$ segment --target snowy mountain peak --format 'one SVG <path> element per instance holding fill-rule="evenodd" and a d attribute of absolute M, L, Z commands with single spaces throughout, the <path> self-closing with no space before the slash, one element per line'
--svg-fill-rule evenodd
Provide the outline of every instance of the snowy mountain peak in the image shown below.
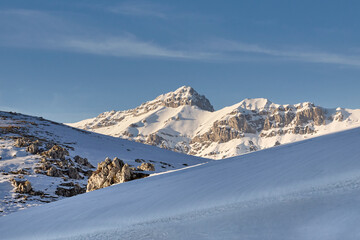
<path fill-rule="evenodd" d="M 164 106 L 176 108 L 177 107 L 185 105 L 196 106 L 203 110 L 209 111 L 213 113 L 214 109 L 209 100 L 203 95 L 201 95 L 192 88 L 193 87 L 187 86 L 183 86 L 174 91 L 160 95 L 154 100 L 149 102 L 147 102 L 151 104 L 157 102 L 161 102 Z"/>
<path fill-rule="evenodd" d="M 127 139 L 193 155 L 216 159 L 233 156 L 270 147 L 353 127 L 360 126 L 360 110 L 342 109 L 329 109 L 316 106 L 310 102 L 306 102 L 295 104 L 276 104 L 265 98 L 247 98 L 234 105 L 215 111 L 207 98 L 199 94 L 192 88 L 188 86 L 182 86 L 176 90 L 159 96 L 154 100 L 147 102 L 136 108 L 125 111 L 104 113 L 95 118 L 82 121 L 69 125 L 71 126 L 113 136 Z"/>
<path fill-rule="evenodd" d="M 250 110 L 257 110 L 275 108 L 281 105 L 272 103 L 271 101 L 265 98 L 255 98 L 251 99 L 247 98 L 245 99 L 239 103 L 239 107 L 241 107 Z"/>

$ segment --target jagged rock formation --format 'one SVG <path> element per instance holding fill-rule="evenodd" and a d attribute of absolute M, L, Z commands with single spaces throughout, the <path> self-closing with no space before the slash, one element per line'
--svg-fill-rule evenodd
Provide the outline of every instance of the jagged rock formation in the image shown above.
<path fill-rule="evenodd" d="M 174 92 L 171 92 L 167 94 L 161 95 L 154 100 L 153 102 L 161 102 L 161 105 L 168 107 L 177 108 L 177 107 L 186 105 L 199 107 L 200 109 L 212 112 L 214 111 L 214 109 L 209 100 L 204 96 L 197 93 L 194 89 L 190 87 L 185 86 L 178 89 Z"/>
<path fill-rule="evenodd" d="M 141 178 L 148 176 L 148 174 L 142 173 L 137 172 L 135 168 L 130 168 L 129 164 L 125 164 L 121 159 L 115 158 L 111 161 L 111 158 L 106 158 L 103 162 L 99 163 L 97 168 L 92 174 L 88 181 L 87 188 L 87 192 L 102 188 L 107 187 L 116 183 L 121 183 Z M 139 169 L 143 171 L 154 171 L 155 169 L 153 164 L 142 163 Z M 152 170 L 144 170 L 146 169 L 154 169 Z"/>
<path fill-rule="evenodd" d="M 86 120 L 70 125 L 80 128 L 127 139 L 163 148 L 188 154 L 216 159 L 233 156 L 315 136 L 331 132 L 335 129 L 345 129 L 351 127 L 360 126 L 360 110 L 342 109 L 326 109 L 308 102 L 291 105 L 283 105 L 275 104 L 266 99 L 246 99 L 235 105 L 214 111 L 209 101 L 190 87 L 181 87 L 175 91 L 159 96 L 155 100 L 147 102 L 132 110 L 106 112 L 93 119 Z"/>

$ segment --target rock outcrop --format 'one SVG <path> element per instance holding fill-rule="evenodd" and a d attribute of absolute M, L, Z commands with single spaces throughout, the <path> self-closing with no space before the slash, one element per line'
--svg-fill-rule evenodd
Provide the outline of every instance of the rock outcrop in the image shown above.
<path fill-rule="evenodd" d="M 11 183 L 14 188 L 14 191 L 18 193 L 23 193 L 27 194 L 31 192 L 32 190 L 32 186 L 30 182 L 31 181 L 25 180 L 21 180 L 11 179 Z"/>
<path fill-rule="evenodd" d="M 149 174 L 139 173 L 131 169 L 129 165 L 124 163 L 121 159 L 115 158 L 111 161 L 111 158 L 106 158 L 103 162 L 99 163 L 97 169 L 93 172 L 88 181 L 87 188 L 87 192 L 106 187 L 112 185 L 116 183 L 121 183 L 148 176 Z"/>
<path fill-rule="evenodd" d="M 90 168 L 94 168 L 94 166 L 93 165 L 89 163 L 87 158 L 83 158 L 77 155 L 77 156 L 74 157 L 74 161 L 79 164 L 86 167 Z"/>
<path fill-rule="evenodd" d="M 32 154 L 35 154 L 39 153 L 39 144 L 34 143 L 30 144 L 28 147 L 27 145 L 26 151 Z"/>
<path fill-rule="evenodd" d="M 17 147 L 25 147 L 29 146 L 31 142 L 30 139 L 23 137 L 19 137 L 21 138 L 17 138 L 15 141 L 14 146 Z"/>
<path fill-rule="evenodd" d="M 223 143 L 221 142 L 227 142 L 233 139 L 239 138 L 243 137 L 245 133 L 257 133 L 249 124 L 246 119 L 244 115 L 240 114 L 237 115 L 224 120 L 214 122 L 213 125 L 208 132 L 198 136 L 195 136 L 191 141 L 191 143 L 202 142 L 206 141 Z"/>
<path fill-rule="evenodd" d="M 155 133 L 151 134 L 149 134 L 148 139 L 147 137 L 146 143 L 152 145 L 156 146 L 157 145 L 161 145 L 161 144 L 164 140 L 165 139 L 161 137 Z"/>
<path fill-rule="evenodd" d="M 154 164 L 150 163 L 147 163 L 146 162 L 142 163 L 139 167 L 137 167 L 138 170 L 143 171 L 155 171 L 155 167 Z"/>
<path fill-rule="evenodd" d="M 53 177 L 63 177 L 63 175 L 61 171 L 57 168 L 54 166 L 49 166 L 51 167 L 47 170 L 47 174 L 46 175 Z M 44 165 L 42 166 L 47 166 L 45 165 Z M 46 167 L 45 167 L 43 168 L 48 168 Z"/>
<path fill-rule="evenodd" d="M 187 86 L 183 86 L 175 91 L 176 92 L 170 92 L 170 93 L 159 96 L 156 100 L 160 100 L 164 106 L 175 108 L 183 105 L 196 106 L 200 108 L 201 109 L 212 112 L 214 111 L 214 109 L 209 100 L 203 95 L 198 94 L 193 88 Z"/>
<path fill-rule="evenodd" d="M 51 159 L 61 159 L 61 160 L 65 159 L 66 156 L 69 156 L 69 152 L 64 148 L 60 146 L 56 145 L 54 145 L 47 151 L 40 153 L 44 156 Z"/>
<path fill-rule="evenodd" d="M 80 194 L 87 192 L 85 187 L 81 187 L 79 184 L 71 182 L 67 183 L 63 183 L 58 186 L 55 192 L 57 195 L 65 197 L 70 197 Z"/>

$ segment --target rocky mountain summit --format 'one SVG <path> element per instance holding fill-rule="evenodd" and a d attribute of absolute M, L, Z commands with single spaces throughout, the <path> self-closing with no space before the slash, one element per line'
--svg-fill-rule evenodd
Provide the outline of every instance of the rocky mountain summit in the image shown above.
<path fill-rule="evenodd" d="M 68 125 L 75 127 L 117 137 L 119 137 L 192 155 L 217 159 L 239 155 L 245 153 L 296 141 L 353 127 L 360 126 L 360 110 L 355 110 L 339 108 L 333 109 L 326 108 L 307 102 L 292 105 L 288 104 L 282 105 L 273 103 L 269 100 L 264 98 L 246 99 L 234 105 L 215 111 L 207 98 L 199 94 L 191 87 L 182 87 L 172 92 L 161 95 L 151 101 L 147 102 L 132 110 L 105 112 L 94 118 Z"/>
<path fill-rule="evenodd" d="M 215 110 L 214 109 L 209 100 L 203 95 L 198 94 L 192 87 L 184 86 L 176 90 L 176 91 L 165 94 L 159 96 L 154 100 L 144 104 L 144 105 L 155 104 L 159 103 L 164 106 L 169 107 L 175 108 L 181 106 L 187 105 L 192 106 L 196 106 L 201 109 L 207 111 L 213 112 Z"/>

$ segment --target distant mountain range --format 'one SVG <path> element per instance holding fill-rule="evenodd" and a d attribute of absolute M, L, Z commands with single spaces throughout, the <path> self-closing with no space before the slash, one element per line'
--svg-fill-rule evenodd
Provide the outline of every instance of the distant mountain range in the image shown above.
<path fill-rule="evenodd" d="M 204 96 L 199 94 L 192 87 L 184 86 L 176 90 L 159 96 L 155 99 L 142 104 L 137 108 L 124 111 L 113 111 L 105 112 L 96 117 L 75 123 L 67 124 L 73 127 L 156 146 L 167 149 L 192 155 L 215 159 L 230 157 L 250 152 L 334 132 L 360 126 L 360 109 L 355 110 L 340 108 L 332 109 L 316 106 L 312 103 L 306 102 L 293 105 L 288 104 L 284 105 L 276 104 L 264 98 L 246 99 L 234 105 L 215 111 L 209 100 Z"/>

